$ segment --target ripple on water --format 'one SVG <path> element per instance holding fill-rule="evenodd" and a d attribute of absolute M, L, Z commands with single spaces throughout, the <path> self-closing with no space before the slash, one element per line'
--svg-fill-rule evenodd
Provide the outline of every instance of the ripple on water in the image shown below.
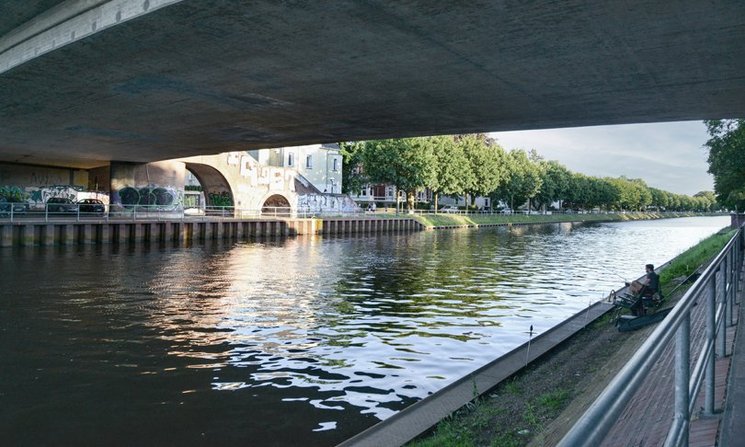
<path fill-rule="evenodd" d="M 246 430 L 244 439 L 271 441 L 307 438 L 307 444 L 329 445 L 328 432 L 337 433 L 336 442 L 376 419 L 382 419 L 527 341 L 531 325 L 536 336 L 583 308 L 627 279 L 639 276 L 646 262 L 660 264 L 727 223 L 723 220 L 693 221 L 682 219 L 668 222 L 546 226 L 533 228 L 440 232 L 343 239 L 301 238 L 274 243 L 156 250 L 120 256 L 98 251 L 70 262 L 63 251 L 50 256 L 25 255 L 0 264 L 0 277 L 15 278 L 0 289 L 3 308 L 13 311 L 0 313 L 0 328 L 13 330 L 29 344 L 45 349 L 4 349 L 5 359 L 13 367 L 2 381 L 16 385 L 3 388 L 17 415 L 46 406 L 51 394 L 64 402 L 80 398 L 57 383 L 84 385 L 92 394 L 134 409 L 147 404 L 168 406 L 163 426 L 191 416 L 190 408 L 208 408 L 212 425 L 232 421 L 236 414 L 250 420 L 280 420 L 277 430 L 264 425 L 255 432 L 243 423 L 224 430 Z M 40 364 L 56 373 L 41 386 L 27 376 Z M 49 414 L 46 419 L 69 418 L 68 424 L 91 415 L 72 411 Z M 112 387 L 111 374 L 100 365 L 117 370 L 117 381 L 138 386 Z M 637 246 L 648 247 L 649 258 L 639 258 Z M 115 426 L 117 422 L 106 418 L 100 426 Z M 37 275 L 37 271 L 54 271 L 54 275 Z M 193 429 L 187 423 L 182 430 L 187 435 Z M 16 396 L 14 389 L 28 391 Z"/>

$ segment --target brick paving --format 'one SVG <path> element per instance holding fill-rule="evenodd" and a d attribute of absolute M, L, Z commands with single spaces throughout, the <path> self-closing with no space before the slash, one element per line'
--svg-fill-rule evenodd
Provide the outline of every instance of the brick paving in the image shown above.
<path fill-rule="evenodd" d="M 673 419 L 674 401 L 674 336 L 673 341 L 666 347 L 640 387 L 619 418 L 601 445 L 607 447 L 647 447 L 663 445 Z M 728 376 L 731 362 L 736 330 L 739 324 L 727 327 L 727 355 L 722 358 L 719 352 L 715 365 L 715 415 L 703 415 L 701 410 L 704 405 L 704 394 L 703 385 L 697 400 L 689 432 L 689 446 L 694 447 L 713 446 L 717 445 Z M 691 310 L 691 371 L 695 365 L 705 334 L 705 323 L 706 305 L 698 305 Z M 734 314 L 739 315 L 739 309 L 736 305 Z"/>

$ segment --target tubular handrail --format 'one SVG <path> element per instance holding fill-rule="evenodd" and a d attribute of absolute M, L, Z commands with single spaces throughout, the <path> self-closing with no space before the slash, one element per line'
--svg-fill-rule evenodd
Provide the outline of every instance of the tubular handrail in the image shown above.
<path fill-rule="evenodd" d="M 737 273 L 741 269 L 743 257 L 742 237 L 744 229 L 740 228 L 679 301 L 671 312 L 655 329 L 648 338 L 564 437 L 558 445 L 568 447 L 599 445 L 611 429 L 647 375 L 650 369 L 672 338 L 676 336 L 678 346 L 676 350 L 675 413 L 665 445 L 681 445 L 687 443 L 690 416 L 696 395 L 706 374 L 706 392 L 713 396 L 713 366 L 717 334 L 726 329 L 727 321 L 726 315 L 728 300 L 733 298 L 733 282 L 739 280 Z M 710 300 L 717 300 L 717 274 L 721 272 L 723 284 L 721 288 L 722 300 L 719 307 L 709 315 L 708 327 L 707 336 L 696 365 L 691 372 L 688 357 L 690 351 L 690 312 L 698 298 L 706 297 Z M 710 302 L 712 310 L 714 302 Z"/>

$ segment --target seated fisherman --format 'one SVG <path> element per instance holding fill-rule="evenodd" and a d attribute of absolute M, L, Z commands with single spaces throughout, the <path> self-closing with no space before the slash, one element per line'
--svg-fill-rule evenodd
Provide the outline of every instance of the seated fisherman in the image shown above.
<path fill-rule="evenodd" d="M 630 289 L 632 293 L 637 294 L 641 293 L 642 297 L 652 297 L 659 289 L 659 277 L 654 270 L 654 264 L 648 264 L 645 266 L 646 270 L 646 276 L 640 281 L 633 281 L 630 285 Z"/>
<path fill-rule="evenodd" d="M 659 276 L 654 270 L 654 265 L 650 264 L 645 265 L 646 271 L 646 276 L 639 281 L 633 281 L 630 285 L 631 292 L 635 295 L 641 295 L 641 298 L 631 310 L 634 315 L 642 315 L 646 312 L 644 308 L 645 302 L 650 302 L 652 298 L 659 290 Z"/>

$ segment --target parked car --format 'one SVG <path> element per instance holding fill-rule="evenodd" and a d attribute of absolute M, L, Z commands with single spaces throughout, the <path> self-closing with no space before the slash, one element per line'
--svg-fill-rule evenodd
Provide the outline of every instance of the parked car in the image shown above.
<path fill-rule="evenodd" d="M 439 209 L 439 212 L 444 213 L 459 213 L 460 211 L 456 206 L 450 205 L 445 205 Z"/>
<path fill-rule="evenodd" d="M 81 214 L 92 214 L 101 215 L 105 214 L 106 210 L 106 206 L 101 200 L 95 199 L 85 199 L 78 202 L 79 209 Z"/>
<path fill-rule="evenodd" d="M 28 203 L 24 202 L 9 202 L 4 200 L 0 198 L 0 215 L 10 215 L 12 209 L 14 215 L 19 214 L 24 214 L 28 211 L 29 207 Z"/>
<path fill-rule="evenodd" d="M 49 213 L 77 213 L 77 209 L 78 205 L 74 203 L 71 199 L 67 198 L 59 197 L 55 197 L 47 200 L 47 209 Z"/>

